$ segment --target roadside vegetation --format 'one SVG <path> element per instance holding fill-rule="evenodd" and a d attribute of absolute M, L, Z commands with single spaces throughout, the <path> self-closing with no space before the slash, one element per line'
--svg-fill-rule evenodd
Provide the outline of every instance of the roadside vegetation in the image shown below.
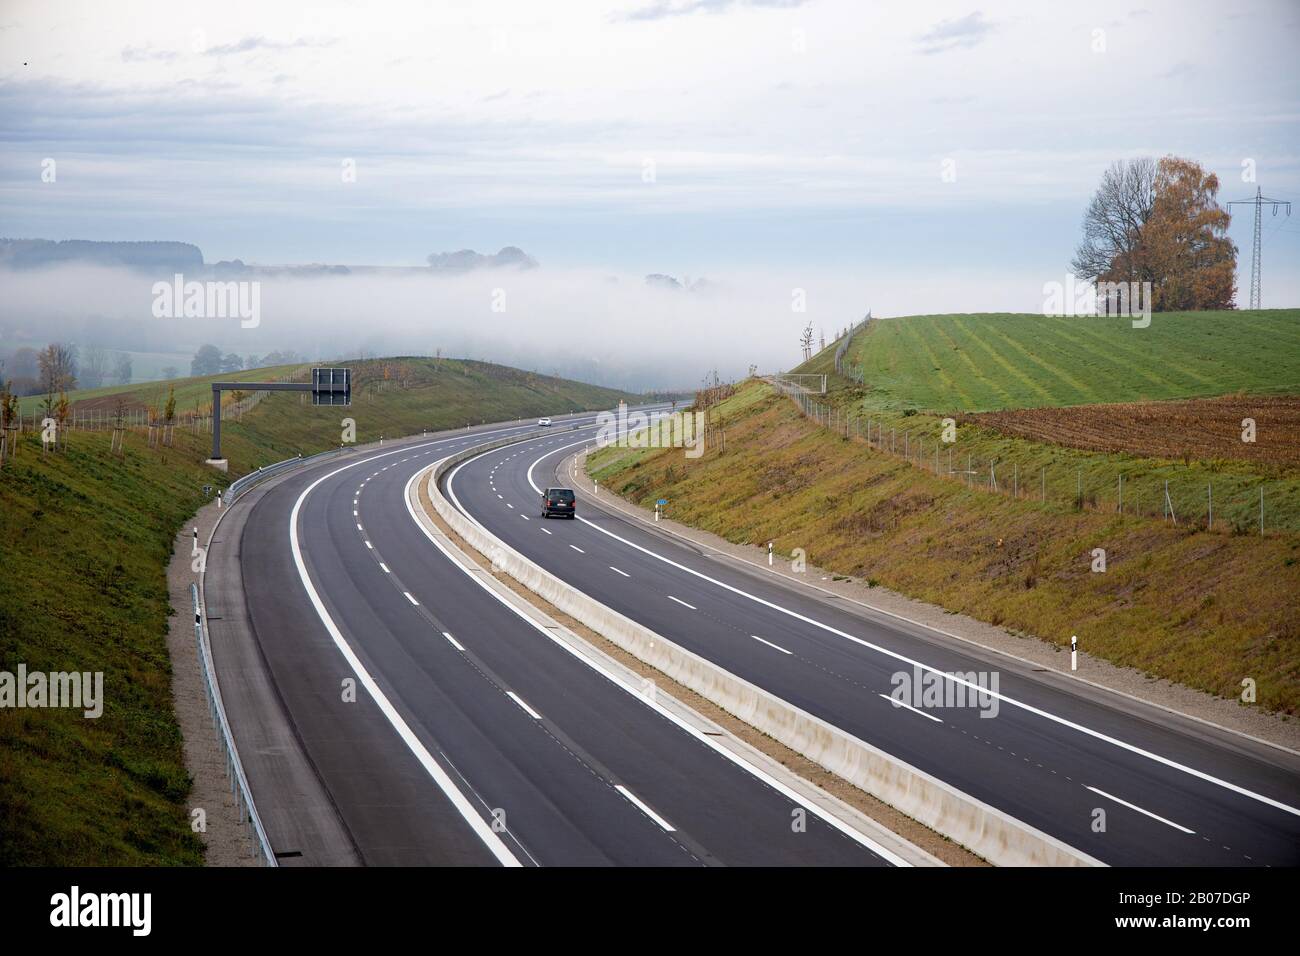
<path fill-rule="evenodd" d="M 212 439 L 206 430 L 176 426 L 171 446 L 150 447 L 142 430 L 128 431 L 122 455 L 110 452 L 111 431 L 74 430 L 66 434 L 62 451 L 43 452 L 39 434 L 28 430 L 17 437 L 17 450 L 0 468 L 0 670 L 104 672 L 104 715 L 86 720 L 78 710 L 0 709 L 0 865 L 190 865 L 202 863 L 202 846 L 190 830 L 186 797 L 190 787 L 171 699 L 166 633 L 170 608 L 165 574 L 176 533 L 214 490 L 257 466 L 338 446 L 342 417 L 355 418 L 358 442 L 462 425 L 473 408 L 476 422 L 612 407 L 624 393 L 479 362 L 413 358 L 354 363 L 354 406 L 314 408 L 294 394 L 274 394 L 235 420 L 223 422 L 223 450 L 232 465 L 227 476 L 203 465 Z M 178 395 L 205 382 L 176 380 Z"/>
<path fill-rule="evenodd" d="M 1300 592 L 1300 534 L 1233 534 L 1104 510 L 1078 510 L 1070 503 L 991 493 L 825 428 L 804 416 L 794 402 L 760 381 L 749 381 L 711 412 L 726 424 L 725 449 L 714 445 L 699 460 L 684 459 L 680 450 L 607 448 L 591 456 L 588 469 L 604 486 L 646 507 L 666 497 L 671 517 L 740 543 L 762 545 L 771 540 L 781 555 L 803 547 L 811 564 L 1068 648 L 1071 635 L 1079 635 L 1082 648 L 1105 659 L 1235 700 L 1247 678 L 1257 682 L 1258 706 L 1293 715 L 1300 705 L 1300 607 L 1290 596 Z M 1106 549 L 1106 571 L 1093 572 L 1096 548 Z"/>
<path fill-rule="evenodd" d="M 1259 531 L 1262 516 L 1264 530 L 1300 531 L 1300 468 L 1295 457 L 1300 431 L 1300 309 L 1253 312 L 1157 313 L 1148 329 L 1133 329 L 1127 318 L 993 314 L 907 317 L 872 321 L 849 342 L 842 376 L 835 375 L 833 349 L 826 349 L 794 371 L 828 374 L 828 393 L 811 398 L 832 410 L 839 430 L 881 436 L 887 446 L 978 487 L 1043 499 L 1081 509 L 1165 518 L 1171 509 L 1177 522 L 1243 534 Z M 946 417 L 957 423 L 954 442 L 941 442 Z M 1243 442 L 1243 420 L 1255 422 L 1251 442 Z"/>

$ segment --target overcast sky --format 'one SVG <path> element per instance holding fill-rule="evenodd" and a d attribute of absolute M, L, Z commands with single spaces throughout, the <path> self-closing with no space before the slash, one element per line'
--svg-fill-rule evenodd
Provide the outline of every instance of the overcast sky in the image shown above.
<path fill-rule="evenodd" d="M 659 0 L 535 2 L 281 3 L 89 2 L 0 0 L 0 232 L 19 237 L 186 240 L 200 245 L 208 261 L 238 257 L 260 263 L 420 264 L 431 251 L 520 245 L 547 268 L 732 277 L 756 270 L 815 288 L 818 276 L 861 284 L 861 305 L 883 313 L 1041 309 L 1043 282 L 1064 278 L 1088 197 L 1110 161 L 1142 154 L 1188 156 L 1220 174 L 1223 200 L 1254 196 L 1242 165 L 1250 160 L 1264 194 L 1300 201 L 1300 3 L 1290 2 L 863 3 L 858 0 Z M 1265 221 L 1264 305 L 1300 306 L 1300 213 Z M 1251 222 L 1242 212 L 1231 230 L 1249 269 Z M 57 182 L 41 183 L 41 162 L 56 159 Z M 355 163 L 355 182 L 343 182 L 343 164 Z"/>

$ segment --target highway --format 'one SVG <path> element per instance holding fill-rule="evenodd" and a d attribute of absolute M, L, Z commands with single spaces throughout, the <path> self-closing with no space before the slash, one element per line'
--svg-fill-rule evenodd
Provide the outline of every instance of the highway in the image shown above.
<path fill-rule="evenodd" d="M 497 598 L 433 542 L 407 507 L 406 490 L 415 475 L 441 457 L 503 435 L 541 432 L 539 448 L 572 441 L 569 424 L 559 419 L 553 431 L 526 425 L 408 440 L 305 468 L 246 494 L 214 537 L 204 590 L 219 679 L 255 799 L 281 862 L 387 865 L 650 866 L 761 865 L 871 866 L 901 863 L 888 849 L 826 817 L 757 769 L 723 753 L 708 737 L 584 661 Z"/>
<path fill-rule="evenodd" d="M 904 761 L 1110 865 L 1296 866 L 1300 861 L 1300 759 L 1291 753 L 1032 666 L 711 553 L 602 506 L 587 481 L 556 473 L 557 466 L 595 436 L 588 428 L 557 442 L 549 436 L 483 454 L 456 467 L 443 481 L 454 504 L 504 542 L 605 605 Z M 972 707 L 901 707 L 889 699 L 897 672 L 997 672 L 996 717 Z M 538 516 L 539 489 L 551 484 L 577 487 L 579 520 L 541 520 Z"/>

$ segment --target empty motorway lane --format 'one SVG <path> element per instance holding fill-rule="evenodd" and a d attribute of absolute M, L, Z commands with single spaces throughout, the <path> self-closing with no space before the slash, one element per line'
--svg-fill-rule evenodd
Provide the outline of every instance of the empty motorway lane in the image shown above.
<path fill-rule="evenodd" d="M 461 464 L 443 482 L 459 507 L 506 543 L 602 603 L 868 742 L 1105 862 L 1117 865 L 1296 865 L 1300 859 L 1300 763 L 1289 753 L 1070 681 L 845 601 L 718 557 L 600 507 L 580 484 L 578 521 L 520 521 L 519 514 L 536 515 L 539 487 L 572 483 L 567 475 L 555 478 L 556 465 L 595 435 L 589 428 L 556 445 L 541 439 L 491 452 Z M 894 673 L 998 671 L 997 716 L 981 717 L 978 709 L 899 708 L 889 698 Z"/>
<path fill-rule="evenodd" d="M 585 664 L 492 596 L 431 543 L 406 507 L 405 489 L 414 475 L 442 456 L 521 428 L 407 441 L 307 468 L 249 495 L 242 520 L 220 528 L 209 561 L 208 610 L 220 680 L 238 700 L 231 717 L 255 796 L 277 852 L 308 862 L 360 862 L 369 864 L 640 865 L 879 865 L 897 860 L 867 839 L 828 822 L 759 775 L 725 756 L 653 704 Z M 222 623 L 243 617 L 254 651 L 238 654 Z M 278 744 L 245 746 L 265 739 L 267 723 L 289 727 Z M 242 580 L 243 602 L 219 580 L 222 573 Z M 566 441 L 574 432 L 558 429 L 541 440 Z"/>

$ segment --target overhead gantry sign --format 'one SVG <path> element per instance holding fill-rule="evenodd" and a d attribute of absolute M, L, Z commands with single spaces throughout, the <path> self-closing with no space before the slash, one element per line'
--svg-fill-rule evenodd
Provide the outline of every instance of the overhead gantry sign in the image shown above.
<path fill-rule="evenodd" d="M 283 391 L 312 392 L 312 405 L 349 406 L 351 395 L 350 368 L 317 367 L 312 369 L 311 381 L 306 383 L 260 382 L 212 382 L 213 420 L 213 434 L 212 456 L 206 463 L 225 471 L 229 464 L 221 455 L 220 443 L 221 433 L 221 394 L 222 390 L 257 391 Z"/>

